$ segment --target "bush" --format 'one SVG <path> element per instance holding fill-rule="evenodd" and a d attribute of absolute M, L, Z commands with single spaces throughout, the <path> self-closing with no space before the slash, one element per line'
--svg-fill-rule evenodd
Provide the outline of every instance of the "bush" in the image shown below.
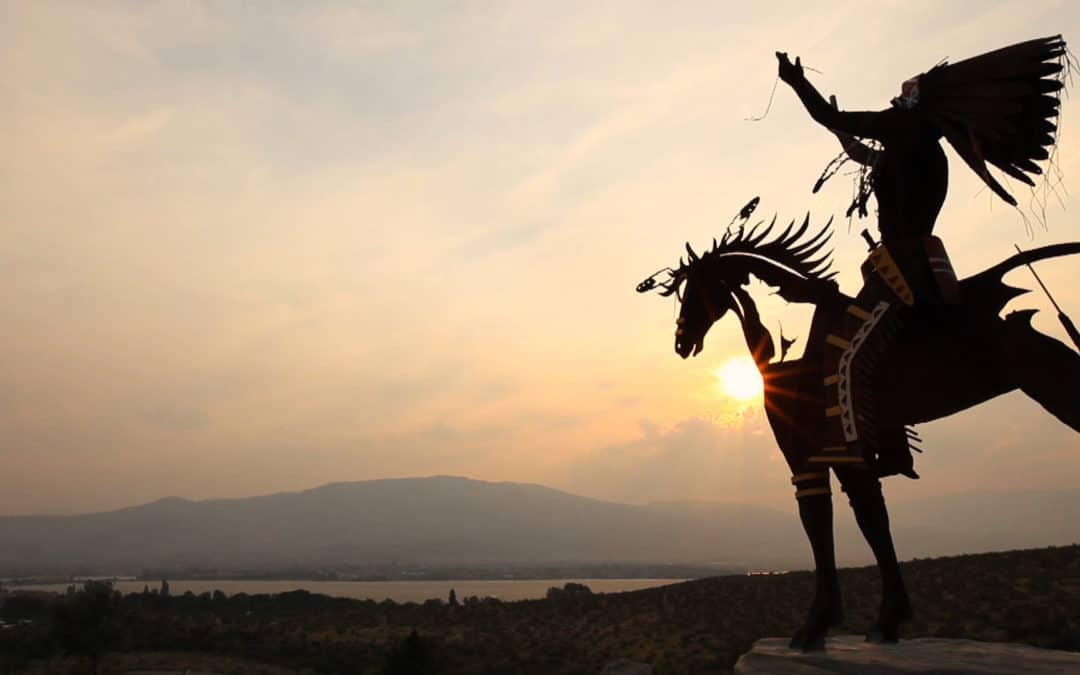
<path fill-rule="evenodd" d="M 390 653 L 384 671 L 385 675 L 429 675 L 439 672 L 434 642 L 427 638 L 421 637 L 414 628 L 411 633 L 399 643 L 397 647 Z"/>
<path fill-rule="evenodd" d="M 588 586 L 580 583 L 568 582 L 561 589 L 557 587 L 550 587 L 546 594 L 547 599 L 552 600 L 559 600 L 592 596 L 592 591 Z"/>

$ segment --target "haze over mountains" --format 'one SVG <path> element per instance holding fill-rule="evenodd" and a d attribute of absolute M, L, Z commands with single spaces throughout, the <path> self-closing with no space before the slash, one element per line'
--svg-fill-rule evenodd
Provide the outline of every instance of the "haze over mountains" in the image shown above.
<path fill-rule="evenodd" d="M 305 491 L 239 499 L 196 501 L 173 498 L 110 512 L 80 515 L 0 517 L 0 574 L 59 571 L 90 567 L 114 569 L 116 574 L 150 568 L 268 569 L 289 566 L 317 567 L 384 562 L 451 564 L 567 562 L 627 562 L 720 564 L 724 566 L 806 568 L 811 560 L 793 503 L 789 512 L 748 505 L 692 502 L 640 506 L 601 501 L 531 484 L 495 483 L 442 476 L 332 484 Z M 891 506 L 899 552 L 904 558 L 1071 543 L 1079 541 L 1080 490 L 1057 492 L 959 495 Z M 836 496 L 839 559 L 857 563 L 870 560 L 841 493 Z"/>

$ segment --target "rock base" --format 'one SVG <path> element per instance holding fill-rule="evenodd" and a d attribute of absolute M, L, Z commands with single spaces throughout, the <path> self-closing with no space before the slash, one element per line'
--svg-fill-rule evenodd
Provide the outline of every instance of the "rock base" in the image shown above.
<path fill-rule="evenodd" d="M 620 659 L 615 661 L 608 663 L 602 671 L 600 675 L 652 675 L 652 667 L 648 664 L 632 661 L 625 659 Z"/>
<path fill-rule="evenodd" d="M 751 651 L 741 656 L 734 669 L 735 675 L 927 675 L 933 673 L 952 675 L 1061 675 L 1067 673 L 1080 673 L 1080 653 L 1042 649 L 1025 645 L 932 638 L 905 640 L 893 645 L 865 643 L 863 636 L 848 635 L 827 638 L 825 652 L 804 653 L 788 648 L 789 638 L 770 638 L 757 641 Z"/>

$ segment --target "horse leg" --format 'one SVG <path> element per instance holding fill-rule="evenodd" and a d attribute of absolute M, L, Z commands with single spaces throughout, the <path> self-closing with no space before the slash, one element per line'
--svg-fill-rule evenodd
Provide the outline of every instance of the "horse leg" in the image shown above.
<path fill-rule="evenodd" d="M 859 528 L 873 551 L 881 575 L 882 587 L 882 599 L 877 622 L 866 635 L 867 642 L 897 642 L 899 624 L 912 619 L 912 607 L 899 568 L 890 530 L 888 514 L 879 480 L 867 470 L 836 468 L 836 472 L 844 490 L 848 495 Z"/>
<path fill-rule="evenodd" d="M 1004 332 L 1002 362 L 1008 364 L 1011 376 L 1022 391 L 1043 406 L 1046 410 L 1076 431 L 1080 431 L 1080 399 L 1073 388 L 1080 380 L 1080 355 L 1060 342 L 1035 330 L 1029 323 L 1032 311 L 1011 313 L 1004 321 Z"/>
<path fill-rule="evenodd" d="M 843 613 L 835 560 L 833 530 L 833 510 L 827 470 L 798 474 L 792 479 L 798 489 L 796 493 L 800 518 L 812 549 L 815 566 L 815 595 L 804 626 L 796 632 L 789 644 L 793 648 L 808 651 L 823 649 L 825 636 L 829 628 L 843 622 Z"/>

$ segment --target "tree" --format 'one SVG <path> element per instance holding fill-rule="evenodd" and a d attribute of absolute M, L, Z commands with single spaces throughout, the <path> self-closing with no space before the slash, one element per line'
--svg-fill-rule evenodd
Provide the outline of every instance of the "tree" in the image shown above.
<path fill-rule="evenodd" d="M 389 654 L 384 672 L 387 675 L 431 675 L 439 670 L 439 666 L 434 643 L 430 639 L 419 636 L 414 628 L 411 633 Z"/>
<path fill-rule="evenodd" d="M 40 595 L 34 594 L 14 593 L 0 603 L 0 619 L 9 623 L 17 623 L 23 620 L 37 621 L 48 618 L 50 613 L 49 603 Z"/>
<path fill-rule="evenodd" d="M 159 591 L 160 596 L 164 597 L 168 597 L 170 594 L 169 584 L 167 580 L 163 579 L 161 583 L 160 592 Z"/>
<path fill-rule="evenodd" d="M 455 590 L 452 588 L 449 593 L 448 604 L 451 606 L 458 606 L 459 604 L 456 594 Z"/>
<path fill-rule="evenodd" d="M 570 598 L 575 598 L 584 597 L 592 595 L 591 589 L 586 585 L 573 582 L 567 582 L 563 588 L 555 587 L 550 587 L 547 591 L 546 596 L 548 600 L 560 600 Z"/>
<path fill-rule="evenodd" d="M 112 582 L 91 580 L 85 582 L 82 590 L 68 595 L 56 605 L 53 618 L 52 637 L 70 654 L 90 657 L 93 665 L 93 673 L 97 672 L 99 654 L 107 650 L 115 635 L 112 619 L 119 602 L 119 593 L 114 591 Z"/>
<path fill-rule="evenodd" d="M 577 597 L 592 595 L 592 591 L 587 585 L 573 582 L 565 583 L 563 590 L 568 596 Z"/>

